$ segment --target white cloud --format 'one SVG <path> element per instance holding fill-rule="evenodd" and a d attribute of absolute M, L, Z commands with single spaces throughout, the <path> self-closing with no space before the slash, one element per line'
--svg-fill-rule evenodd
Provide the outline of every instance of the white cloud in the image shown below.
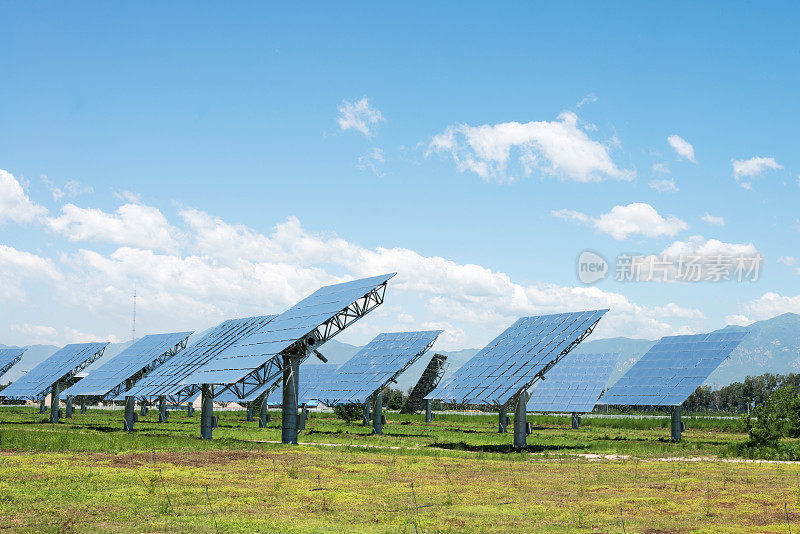
<path fill-rule="evenodd" d="M 793 266 L 797 265 L 800 261 L 798 258 L 790 256 L 782 256 L 778 258 L 777 263 L 782 264 L 788 266 Z"/>
<path fill-rule="evenodd" d="M 380 169 L 380 165 L 384 164 L 386 160 L 383 149 L 379 148 L 373 147 L 366 154 L 359 157 L 358 160 L 358 168 L 362 170 L 369 171 L 375 174 L 376 176 L 381 177 L 385 176 L 385 173 Z"/>
<path fill-rule="evenodd" d="M 607 234 L 618 240 L 623 240 L 633 235 L 642 235 L 648 237 L 673 236 L 690 227 L 686 222 L 673 216 L 662 217 L 651 205 L 644 203 L 632 203 L 625 206 L 616 206 L 609 212 L 593 218 L 583 213 L 570 210 L 556 210 L 550 213 L 555 217 L 590 224 L 599 232 Z"/>
<path fill-rule="evenodd" d="M 726 324 L 731 325 L 742 326 L 746 326 L 752 323 L 753 321 L 747 317 L 743 315 L 729 315 L 725 317 Z"/>
<path fill-rule="evenodd" d="M 170 226 L 163 214 L 156 208 L 140 204 L 127 204 L 120 206 L 114 215 L 98 209 L 80 208 L 72 204 L 63 205 L 61 215 L 49 219 L 48 224 L 51 230 L 66 237 L 71 241 L 90 241 L 137 247 L 162 251 L 174 251 L 179 247 L 176 238 L 177 230 Z"/>
<path fill-rule="evenodd" d="M 651 169 L 654 173 L 661 174 L 670 174 L 671 172 L 667 163 L 663 162 L 657 162 L 652 165 Z"/>
<path fill-rule="evenodd" d="M 701 220 L 709 224 L 721 226 L 725 226 L 725 221 L 723 217 L 713 216 L 707 212 L 701 217 Z"/>
<path fill-rule="evenodd" d="M 686 159 L 692 162 L 696 162 L 695 158 L 694 149 L 692 145 L 678 135 L 670 135 L 667 139 L 669 144 L 675 151 L 679 157 Z"/>
<path fill-rule="evenodd" d="M 571 112 L 562 112 L 555 121 L 509 122 L 492 125 L 471 126 L 463 124 L 449 126 L 445 131 L 433 137 L 425 156 L 435 153 L 450 153 L 460 172 L 471 171 L 487 181 L 513 181 L 515 172 L 509 173 L 509 163 L 518 163 L 521 171 L 527 176 L 537 170 L 547 175 L 580 182 L 589 182 L 607 179 L 632 180 L 636 172 L 618 168 L 609 154 L 609 147 L 590 138 L 580 126 L 578 116 Z"/>
<path fill-rule="evenodd" d="M 337 107 L 340 114 L 337 121 L 342 131 L 353 129 L 361 133 L 367 137 L 373 137 L 379 124 L 385 121 L 380 111 L 375 108 L 371 107 L 366 97 L 363 97 L 359 100 L 350 102 L 345 100 Z"/>
<path fill-rule="evenodd" d="M 676 185 L 675 181 L 672 177 L 668 179 L 661 179 L 651 180 L 648 185 L 653 189 L 660 192 L 676 192 L 680 190 Z"/>
<path fill-rule="evenodd" d="M 49 189 L 55 201 L 60 201 L 63 197 L 73 198 L 82 194 L 92 193 L 94 189 L 90 186 L 86 186 L 75 180 L 70 180 L 65 183 L 63 187 L 58 186 L 45 175 L 42 175 L 42 179 Z"/>
<path fill-rule="evenodd" d="M 742 310 L 746 316 L 753 320 L 762 320 L 771 318 L 784 313 L 793 313 L 800 314 L 800 295 L 788 296 L 773 292 L 767 292 L 760 297 L 752 300 L 742 306 Z"/>
<path fill-rule="evenodd" d="M 743 178 L 756 178 L 763 174 L 767 169 L 780 169 L 784 168 L 771 157 L 755 157 L 745 160 L 732 159 L 733 174 L 736 181 L 745 189 L 750 189 L 753 183 L 749 180 L 743 180 Z"/>
<path fill-rule="evenodd" d="M 0 225 L 10 220 L 17 223 L 36 222 L 42 220 L 47 213 L 47 209 L 32 202 L 17 179 L 10 173 L 4 170 L 0 169 Z"/>
<path fill-rule="evenodd" d="M 85 333 L 69 327 L 64 328 L 60 331 L 54 326 L 25 324 L 14 324 L 10 325 L 10 329 L 23 335 L 26 339 L 28 344 L 40 344 L 63 345 L 73 343 L 104 342 L 119 343 L 120 339 L 116 336 L 112 334 L 102 335 L 91 334 Z"/>
<path fill-rule="evenodd" d="M 8 300 L 23 301 L 26 296 L 22 286 L 24 280 L 29 279 L 40 281 L 58 281 L 63 276 L 52 260 L 38 256 L 29 252 L 21 251 L 9 246 L 0 244 L 0 300 Z"/>
<path fill-rule="evenodd" d="M 704 258 L 748 256 L 749 257 L 759 254 L 758 250 L 753 243 L 730 243 L 724 242 L 714 239 L 706 239 L 702 236 L 696 235 L 690 237 L 684 241 L 675 241 L 662 251 L 662 255 L 674 258 L 681 256 L 699 256 Z"/>
<path fill-rule="evenodd" d="M 576 105 L 577 108 L 580 108 L 588 104 L 597 102 L 598 100 L 597 96 L 593 93 L 590 93 L 587 95 L 579 101 Z"/>

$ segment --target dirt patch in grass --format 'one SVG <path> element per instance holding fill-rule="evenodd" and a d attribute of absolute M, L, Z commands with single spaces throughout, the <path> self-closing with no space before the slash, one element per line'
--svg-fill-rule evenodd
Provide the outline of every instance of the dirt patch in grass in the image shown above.
<path fill-rule="evenodd" d="M 212 465 L 226 465 L 230 463 L 251 459 L 264 459 L 271 458 L 277 455 L 257 451 L 239 450 L 210 450 L 206 451 L 184 451 L 145 453 L 132 453 L 111 455 L 105 454 L 92 454 L 88 456 L 103 462 L 110 460 L 112 467 L 130 467 L 131 463 L 135 466 L 150 466 L 168 463 L 180 467 L 206 467 Z"/>

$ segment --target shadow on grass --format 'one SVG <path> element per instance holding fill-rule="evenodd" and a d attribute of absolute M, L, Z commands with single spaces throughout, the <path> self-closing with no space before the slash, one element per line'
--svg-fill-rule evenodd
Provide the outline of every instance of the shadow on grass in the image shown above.
<path fill-rule="evenodd" d="M 426 446 L 430 448 L 438 448 L 450 450 L 473 452 L 506 453 L 512 453 L 521 452 L 513 448 L 511 444 L 496 444 L 474 445 L 461 442 L 436 442 Z M 543 444 L 534 444 L 526 447 L 523 451 L 535 453 L 550 452 L 568 450 L 585 450 L 584 445 L 565 445 Z"/>

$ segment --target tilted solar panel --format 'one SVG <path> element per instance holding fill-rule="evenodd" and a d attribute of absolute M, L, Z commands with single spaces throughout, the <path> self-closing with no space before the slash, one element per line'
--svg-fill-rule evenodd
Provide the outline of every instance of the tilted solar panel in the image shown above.
<path fill-rule="evenodd" d="M 749 332 L 742 331 L 693 335 L 669 336 L 660 340 L 627 371 L 600 399 L 599 404 L 610 405 L 653 406 L 680 406 L 730 354 Z"/>
<path fill-rule="evenodd" d="M 544 373 L 584 339 L 609 309 L 525 317 L 518 320 L 430 393 L 425 399 L 441 399 L 447 402 L 475 404 L 504 405 L 518 394 L 521 390 L 529 388 Z"/>
<path fill-rule="evenodd" d="M 129 396 L 151 399 L 163 396 L 170 397 L 173 402 L 180 403 L 195 396 L 199 392 L 199 388 L 192 385 L 183 385 L 181 381 L 237 341 L 255 331 L 273 319 L 276 315 L 269 315 L 227 320 L 220 324 L 192 345 L 176 355 L 141 379 L 131 390 L 121 394 L 118 398 Z"/>
<path fill-rule="evenodd" d="M 400 414 L 413 414 L 414 412 L 423 408 L 425 404 L 424 397 L 434 390 L 441 380 L 445 373 L 447 368 L 447 356 L 442 354 L 434 354 L 400 410 Z"/>
<path fill-rule="evenodd" d="M 317 405 L 316 401 L 308 396 L 310 390 L 316 387 L 319 383 L 328 379 L 334 372 L 338 366 L 331 364 L 317 364 L 303 363 L 300 367 L 299 380 L 298 403 L 313 406 Z M 248 403 L 257 400 L 268 388 L 267 384 L 258 388 L 244 398 L 238 398 L 233 391 L 227 390 L 216 396 L 214 402 L 227 402 Z M 270 393 L 267 401 L 269 405 L 281 405 L 283 401 L 282 394 L 282 385 L 279 381 L 279 385 Z"/>
<path fill-rule="evenodd" d="M 609 353 L 595 354 L 580 354 L 570 353 L 546 373 L 544 380 L 539 380 L 529 399 L 527 406 L 527 411 L 548 412 L 568 412 L 587 413 L 593 410 L 617 362 L 618 355 Z"/>
<path fill-rule="evenodd" d="M 22 356 L 27 349 L 28 348 L 4 348 L 0 350 L 0 378 L 13 367 L 17 363 L 21 360 Z"/>
<path fill-rule="evenodd" d="M 328 381 L 311 392 L 310 396 L 330 405 L 353 402 L 361 403 L 396 379 L 406 369 L 431 348 L 442 330 L 428 331 L 382 333 L 377 336 L 337 370 Z"/>
<path fill-rule="evenodd" d="M 10 398 L 35 400 L 47 394 L 54 383 L 62 381 L 72 376 L 83 368 L 101 357 L 108 343 L 84 343 L 67 345 L 52 355 L 0 392 L 0 396 Z"/>
<path fill-rule="evenodd" d="M 234 384 L 268 367 L 280 368 L 282 364 L 279 360 L 281 353 L 299 341 L 311 337 L 324 342 L 364 314 L 382 303 L 382 295 L 373 295 L 380 287 L 385 288 L 387 282 L 395 273 L 322 287 L 248 336 L 239 340 L 200 368 L 182 379 L 181 384 Z M 261 379 L 256 387 L 261 387 L 266 382 L 275 383 L 278 374 L 263 372 L 267 379 Z M 349 307 L 363 299 L 359 315 L 346 311 Z M 326 328 L 329 332 L 319 332 L 320 328 Z M 334 318 L 336 324 L 329 323 Z"/>
<path fill-rule="evenodd" d="M 104 397 L 109 394 L 112 399 L 126 390 L 126 380 L 139 378 L 142 374 L 161 364 L 183 348 L 191 332 L 179 332 L 162 334 L 146 335 L 114 357 L 109 361 L 91 372 L 77 383 L 61 392 L 61 399 L 70 396 L 99 396 Z"/>

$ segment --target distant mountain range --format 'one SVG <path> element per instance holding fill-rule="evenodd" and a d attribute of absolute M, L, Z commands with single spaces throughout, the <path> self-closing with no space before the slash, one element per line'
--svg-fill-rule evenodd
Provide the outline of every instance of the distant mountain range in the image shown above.
<path fill-rule="evenodd" d="M 725 362 L 707 379 L 706 384 L 716 388 L 737 381 L 741 381 L 747 376 L 756 376 L 767 372 L 779 374 L 800 373 L 800 314 L 787 313 L 765 320 L 756 322 L 746 327 L 730 326 L 716 331 L 746 330 L 750 333 Z M 610 385 L 620 377 L 648 350 L 654 345 L 656 341 L 621 337 L 594 340 L 590 338 L 575 349 L 575 353 L 589 353 L 612 352 L 620 355 L 617 365 L 609 380 Z M 399 387 L 405 390 L 413 386 L 421 375 L 430 357 L 435 353 L 448 355 L 448 375 L 457 369 L 476 354 L 480 349 L 465 349 L 457 351 L 440 351 L 434 346 L 432 350 L 407 370 L 399 379 Z M 47 345 L 34 345 L 27 350 L 22 360 L 0 379 L 3 384 L 13 381 L 55 352 L 59 347 Z M 341 365 L 362 348 L 333 339 L 322 346 L 320 352 L 334 365 Z M 87 373 L 111 359 L 131 343 L 109 344 L 102 358 L 87 368 Z M 190 337 L 190 343 L 199 338 L 202 332 Z"/>

